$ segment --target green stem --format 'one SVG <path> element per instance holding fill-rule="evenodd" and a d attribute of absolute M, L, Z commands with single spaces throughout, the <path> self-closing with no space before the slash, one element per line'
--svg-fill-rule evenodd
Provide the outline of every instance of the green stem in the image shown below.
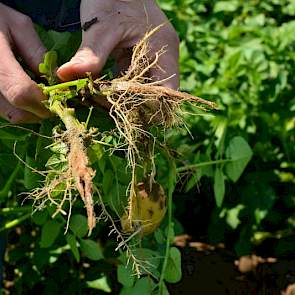
<path fill-rule="evenodd" d="M 13 182 L 15 179 L 16 178 L 21 166 L 20 162 L 18 162 L 16 167 L 9 177 L 5 184 L 3 188 L 0 192 L 0 203 L 3 202 L 8 195 L 8 194 Z"/>
<path fill-rule="evenodd" d="M 27 213 L 29 214 L 26 214 L 20 217 L 19 218 L 12 221 L 8 222 L 1 228 L 0 227 L 0 232 L 2 232 L 6 230 L 10 229 L 18 225 L 27 219 L 30 218 L 31 214 L 32 213 Z"/>
<path fill-rule="evenodd" d="M 164 294 L 164 279 L 167 266 L 168 262 L 170 246 L 173 233 L 172 211 L 172 197 L 176 182 L 176 167 L 174 161 L 170 158 L 169 154 L 166 150 L 165 153 L 168 162 L 169 168 L 169 174 L 168 195 L 168 225 L 167 238 L 165 248 L 165 255 L 159 281 L 159 293 L 160 295 Z"/>
<path fill-rule="evenodd" d="M 93 108 L 93 106 L 91 106 L 89 110 L 89 113 L 86 120 L 85 125 L 86 130 L 88 127 L 89 122 L 92 114 Z"/>
<path fill-rule="evenodd" d="M 77 88 L 80 85 L 85 84 L 86 86 L 86 83 L 90 80 L 87 78 L 83 79 L 81 79 L 67 82 L 54 85 L 50 86 L 43 86 L 42 89 L 45 94 L 47 94 L 54 90 L 59 90 L 66 89 L 70 87 L 76 86 Z"/>
<path fill-rule="evenodd" d="M 0 209 L 0 214 L 10 214 L 19 213 L 28 212 L 32 211 L 32 207 L 30 206 L 27 206 L 25 207 L 8 208 L 4 208 Z"/>
<path fill-rule="evenodd" d="M 65 125 L 67 130 L 69 130 L 73 128 L 73 127 L 77 127 L 81 128 L 83 126 L 75 117 L 75 110 L 71 108 L 67 108 L 63 106 L 63 105 L 60 101 L 56 100 L 54 101 L 53 101 L 49 108 L 50 111 L 57 114 L 63 122 Z"/>
<path fill-rule="evenodd" d="M 216 160 L 212 161 L 204 162 L 196 164 L 187 165 L 182 167 L 177 168 L 176 170 L 178 173 L 181 172 L 186 171 L 188 170 L 211 165 L 225 163 L 231 162 L 234 160 L 228 159 L 219 159 L 221 160 Z"/>

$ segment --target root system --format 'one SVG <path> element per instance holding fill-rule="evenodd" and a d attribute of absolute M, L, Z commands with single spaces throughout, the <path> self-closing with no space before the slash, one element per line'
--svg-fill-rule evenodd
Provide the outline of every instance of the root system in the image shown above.
<path fill-rule="evenodd" d="M 114 149 L 123 147 L 126 152 L 127 161 L 131 169 L 132 176 L 129 188 L 129 199 L 126 211 L 128 221 L 132 227 L 132 216 L 137 215 L 133 212 L 135 203 L 137 182 L 137 169 L 144 169 L 144 178 L 149 179 L 151 187 L 154 182 L 154 178 L 156 174 L 154 160 L 154 148 L 157 140 L 150 131 L 151 126 L 155 126 L 163 130 L 181 122 L 180 107 L 184 102 L 191 103 L 197 108 L 203 110 L 217 107 L 213 103 L 197 97 L 161 86 L 164 81 L 153 81 L 148 75 L 151 69 L 157 66 L 160 56 L 165 53 L 165 47 L 156 53 L 153 59 L 150 58 L 150 49 L 148 40 L 161 26 L 149 31 L 140 42 L 134 47 L 131 62 L 129 69 L 118 78 L 108 81 L 100 79 L 93 81 L 91 77 L 83 79 L 50 86 L 42 86 L 43 91 L 48 97 L 47 106 L 50 111 L 58 115 L 67 129 L 55 141 L 61 142 L 67 146 L 66 160 L 67 158 L 67 167 L 55 177 L 47 177 L 46 187 L 34 191 L 31 195 L 40 206 L 48 201 L 57 207 L 56 214 L 60 212 L 70 217 L 72 203 L 75 192 L 79 194 L 84 203 L 87 213 L 89 234 L 95 226 L 96 220 L 94 211 L 93 196 L 94 186 L 92 182 L 95 173 L 90 166 L 84 139 L 91 138 L 91 134 L 84 123 L 79 122 L 76 118 L 74 109 L 68 108 L 67 99 L 78 97 L 91 98 L 97 96 L 104 96 L 109 104 L 109 114 L 114 121 L 116 127 L 115 131 L 119 139 L 119 143 Z M 61 187 L 63 197 L 58 201 L 51 196 Z M 66 213 L 63 208 L 65 201 L 70 201 L 70 210 Z"/>

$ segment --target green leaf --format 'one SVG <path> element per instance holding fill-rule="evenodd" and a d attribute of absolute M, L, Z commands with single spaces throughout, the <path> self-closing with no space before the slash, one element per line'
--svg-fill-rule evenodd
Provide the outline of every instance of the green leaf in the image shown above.
<path fill-rule="evenodd" d="M 225 216 L 227 224 L 233 229 L 236 229 L 241 222 L 239 218 L 239 216 L 240 212 L 246 207 L 242 204 L 238 204 L 237 206 L 230 209 L 224 209 L 220 215 L 221 218 Z"/>
<path fill-rule="evenodd" d="M 225 169 L 226 173 L 231 180 L 235 182 L 237 181 L 243 172 L 251 158 L 253 153 L 250 147 L 243 137 L 237 136 L 232 139 L 229 144 L 226 150 L 226 154 L 227 158 L 231 159 L 231 162 L 230 162 L 225 165 Z"/>
<path fill-rule="evenodd" d="M 26 189 L 30 190 L 36 188 L 39 184 L 42 179 L 42 176 L 37 172 L 39 168 L 39 166 L 37 160 L 36 162 L 34 158 L 27 154 L 26 157 L 26 162 L 27 166 L 25 166 L 24 173 L 24 184 Z"/>
<path fill-rule="evenodd" d="M 163 285 L 162 294 L 158 294 L 161 295 L 169 295 L 169 292 L 164 282 Z"/>
<path fill-rule="evenodd" d="M 36 141 L 36 154 L 35 158 L 37 159 L 40 164 L 40 167 L 44 167 L 48 159 L 51 155 L 51 153 L 50 149 L 47 149 L 47 145 L 48 147 L 52 142 L 52 140 L 48 138 L 41 136 L 39 136 Z M 43 120 L 39 129 L 39 133 L 48 137 L 52 136 L 52 131 L 53 125 L 49 118 L 45 120 Z"/>
<path fill-rule="evenodd" d="M 0 153 L 0 171 L 3 175 L 7 176 L 11 174 L 15 168 L 15 167 L 17 164 L 17 159 L 14 155 L 7 153 Z M 2 187 L 2 184 L 1 185 Z"/>
<path fill-rule="evenodd" d="M 159 253 L 150 249 L 146 248 L 136 248 L 138 249 L 134 249 L 133 253 L 138 260 L 142 261 L 141 273 L 146 274 L 152 273 L 155 277 L 159 277 L 159 272 L 157 269 L 160 264 L 161 258 Z"/>
<path fill-rule="evenodd" d="M 35 28 L 42 42 L 47 49 L 56 51 L 58 56 L 58 64 L 62 64 L 70 60 L 70 59 L 77 50 L 81 42 L 81 30 L 74 32 L 59 32 L 52 30 L 46 30 L 42 27 L 38 25 L 35 25 Z"/>
<path fill-rule="evenodd" d="M 46 164 L 46 168 L 47 167 L 58 170 L 63 170 L 64 168 L 67 164 L 67 159 L 65 155 L 63 154 L 53 154 L 48 160 Z"/>
<path fill-rule="evenodd" d="M 85 216 L 78 214 L 76 214 L 72 216 L 70 220 L 70 228 L 73 232 L 78 238 L 82 238 L 82 237 L 86 236 L 86 235 L 88 231 L 88 226 L 87 219 Z"/>
<path fill-rule="evenodd" d="M 151 295 L 153 290 L 155 286 L 155 284 L 151 278 L 149 277 L 143 277 L 136 281 L 136 282 L 134 286 L 130 288 L 131 287 L 125 287 L 121 289 L 120 295 Z"/>
<path fill-rule="evenodd" d="M 101 290 L 107 293 L 111 293 L 112 291 L 107 281 L 107 277 L 106 276 L 102 276 L 104 277 L 97 279 L 93 281 L 87 281 L 86 283 L 87 287 L 99 290 Z"/>
<path fill-rule="evenodd" d="M 155 290 L 152 294 L 153 295 L 169 295 L 169 292 L 164 282 L 163 284 L 162 282 L 163 286 L 162 284 L 162 289 Z"/>
<path fill-rule="evenodd" d="M 37 210 L 39 211 L 34 212 L 32 216 L 32 218 L 33 222 L 37 224 L 38 225 L 42 225 L 47 221 L 48 217 L 49 217 L 48 212 L 47 210 L 40 210 L 42 211 Z"/>
<path fill-rule="evenodd" d="M 111 191 L 113 185 L 114 175 L 113 171 L 109 169 L 110 170 L 105 171 L 103 177 L 102 188 L 105 195 L 109 195 Z"/>
<path fill-rule="evenodd" d="M 50 149 L 53 153 L 58 154 L 67 155 L 68 151 L 68 147 L 67 147 L 66 143 L 62 142 L 56 142 L 50 146 Z"/>
<path fill-rule="evenodd" d="M 158 244 L 164 244 L 166 241 L 163 231 L 159 228 L 154 232 L 154 236 Z"/>
<path fill-rule="evenodd" d="M 90 146 L 87 151 L 90 159 L 91 164 L 93 164 L 97 161 L 101 161 L 104 154 L 104 149 L 102 145 L 100 144 L 94 144 Z"/>
<path fill-rule="evenodd" d="M 165 270 L 164 278 L 167 282 L 171 283 L 175 283 L 179 281 L 180 280 L 182 276 L 181 261 L 181 254 L 179 250 L 175 247 L 171 247 L 169 251 L 169 254 L 167 266 Z"/>
<path fill-rule="evenodd" d="M 54 220 L 50 220 L 46 222 L 42 228 L 40 246 L 42 248 L 47 248 L 51 246 L 54 242 L 58 236 L 60 232 L 61 226 L 61 224 Z"/>
<path fill-rule="evenodd" d="M 118 282 L 119 282 L 124 286 L 128 287 L 132 287 L 134 283 L 134 277 L 132 271 L 132 270 L 129 265 L 131 264 L 126 265 L 128 266 L 119 265 L 117 269 L 117 274 Z"/>
<path fill-rule="evenodd" d="M 11 165 L 14 163 L 12 162 L 8 161 L 9 157 L 7 157 L 6 160 L 12 168 L 14 169 L 10 175 L 6 177 L 4 177 L 3 182 L 4 185 L 0 187 L 0 203 L 4 202 L 9 196 L 10 195 L 9 193 L 13 187 L 15 181 L 19 173 L 21 166 L 20 162 L 19 162 L 15 165 Z M 6 173 L 10 173 L 10 169 L 4 163 L 3 167 L 1 161 L 1 155 L 0 158 L 0 167 L 1 165 L 0 172 L 0 177 L 6 175 Z M 6 170 L 5 171 L 5 172 L 2 171 Z"/>
<path fill-rule="evenodd" d="M 79 251 L 77 245 L 77 241 L 74 235 L 72 235 L 68 233 L 66 236 L 66 240 L 69 245 L 72 252 L 77 262 L 81 261 L 80 260 L 80 256 Z"/>
<path fill-rule="evenodd" d="M 56 51 L 51 50 L 51 51 L 46 52 L 44 56 L 44 62 L 39 64 L 39 71 L 47 80 L 49 85 L 51 85 L 56 84 L 57 80 L 57 78 L 55 72 L 55 71 L 57 67 L 57 55 Z"/>
<path fill-rule="evenodd" d="M 80 247 L 82 251 L 85 255 L 88 258 L 95 261 L 102 259 L 103 257 L 102 249 L 101 249 L 100 245 L 92 240 L 88 239 L 81 239 L 80 242 Z"/>
<path fill-rule="evenodd" d="M 220 207 L 222 204 L 224 198 L 225 192 L 225 186 L 224 175 L 221 169 L 220 168 L 216 168 L 215 172 L 214 181 L 214 190 L 215 200 L 218 207 Z"/>
<path fill-rule="evenodd" d="M 1 140 L 14 140 L 23 141 L 27 139 L 30 134 L 29 132 L 22 130 L 16 129 L 18 128 L 13 128 L 9 129 L 9 127 L 7 127 L 5 132 L 3 129 L 0 129 L 0 136 Z"/>
<path fill-rule="evenodd" d="M 201 171 L 201 169 L 198 169 L 190 178 L 185 187 L 185 192 L 187 192 L 193 188 L 193 187 L 197 185 L 200 180 L 202 176 Z"/>
<path fill-rule="evenodd" d="M 224 11 L 229 12 L 233 12 L 238 9 L 239 3 L 239 2 L 235 0 L 226 1 L 217 1 L 214 7 L 214 12 L 222 12 Z"/>

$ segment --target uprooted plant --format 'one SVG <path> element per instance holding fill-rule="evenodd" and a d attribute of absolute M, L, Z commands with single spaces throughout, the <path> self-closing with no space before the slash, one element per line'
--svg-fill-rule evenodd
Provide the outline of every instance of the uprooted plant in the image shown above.
<path fill-rule="evenodd" d="M 84 123 L 76 119 L 75 109 L 69 106 L 72 100 L 81 100 L 91 101 L 97 97 L 103 97 L 107 102 L 110 116 L 116 125 L 113 131 L 117 136 L 118 140 L 116 145 L 111 146 L 110 151 L 124 150 L 131 173 L 131 181 L 126 191 L 128 195 L 128 202 L 124 213 L 121 217 L 121 225 L 124 237 L 113 223 L 113 225 L 121 240 L 120 246 L 128 247 L 126 242 L 136 235 L 142 236 L 155 230 L 163 218 L 167 208 L 165 192 L 161 185 L 156 182 L 156 170 L 154 160 L 154 152 L 155 146 L 159 145 L 158 140 L 150 130 L 155 127 L 163 131 L 172 126 L 181 122 L 180 112 L 182 103 L 191 103 L 197 108 L 203 110 L 216 107 L 213 103 L 191 95 L 160 86 L 162 81 L 153 82 L 147 75 L 151 68 L 156 67 L 159 57 L 166 52 L 161 49 L 151 61 L 149 57 L 149 38 L 159 27 L 148 33 L 134 48 L 130 68 L 118 78 L 109 81 L 102 79 L 93 80 L 90 75 L 86 78 L 59 84 L 54 73 L 56 58 L 55 52 L 48 52 L 45 57 L 44 63 L 40 65 L 40 71 L 46 76 L 49 86 L 40 85 L 44 93 L 48 98 L 45 102 L 46 107 L 60 118 L 66 129 L 56 128 L 53 135 L 54 143 L 49 147 L 54 151 L 58 151 L 65 159 L 63 165 L 58 167 L 49 162 L 46 179 L 43 187 L 36 189 L 28 196 L 33 199 L 37 209 L 43 208 L 48 202 L 56 207 L 55 216 L 59 213 L 66 215 L 69 222 L 73 203 L 78 193 L 83 201 L 87 212 L 89 235 L 93 229 L 97 221 L 94 208 L 93 194 L 99 190 L 93 182 L 95 171 L 91 168 L 91 164 L 86 151 L 96 140 L 103 144 L 103 135 L 95 127 L 88 128 L 88 122 Z M 101 198 L 100 199 L 102 216 L 111 219 Z M 70 204 L 66 210 L 65 202 Z M 92 115 L 90 110 L 88 118 Z"/>

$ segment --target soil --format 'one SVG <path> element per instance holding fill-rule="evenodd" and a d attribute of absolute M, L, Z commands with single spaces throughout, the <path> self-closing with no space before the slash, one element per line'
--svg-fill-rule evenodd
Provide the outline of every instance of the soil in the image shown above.
<path fill-rule="evenodd" d="M 295 295 L 295 260 L 279 260 L 272 257 L 264 258 L 254 255 L 237 258 L 234 254 L 224 248 L 223 245 L 214 246 L 198 242 L 185 243 L 184 240 L 188 240 L 188 236 L 180 236 L 184 239 L 178 238 L 175 244 L 180 246 L 182 254 L 182 265 L 183 279 L 178 283 L 169 285 L 170 294 L 175 295 L 183 294 L 188 295 L 212 295 L 210 294 L 227 295 Z"/>

